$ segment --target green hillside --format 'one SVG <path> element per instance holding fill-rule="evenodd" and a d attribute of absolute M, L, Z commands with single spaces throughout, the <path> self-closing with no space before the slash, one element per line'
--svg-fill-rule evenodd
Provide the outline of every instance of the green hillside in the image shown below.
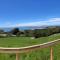
<path fill-rule="evenodd" d="M 58 39 L 60 39 L 60 34 L 55 34 L 47 37 L 43 37 L 36 39 L 31 39 L 31 37 L 12 37 L 0 38 L 0 47 L 21 47 L 24 46 L 22 47 L 27 46 L 38 44 L 44 43 L 50 41 Z M 45 49 L 37 50 L 27 53 L 21 53 L 20 56 L 20 60 L 50 60 L 50 48 L 43 48 Z M 60 43 L 59 45 L 55 45 L 53 48 L 54 52 L 54 60 L 60 60 Z M 15 60 L 15 54 L 0 54 L 0 60 Z"/>

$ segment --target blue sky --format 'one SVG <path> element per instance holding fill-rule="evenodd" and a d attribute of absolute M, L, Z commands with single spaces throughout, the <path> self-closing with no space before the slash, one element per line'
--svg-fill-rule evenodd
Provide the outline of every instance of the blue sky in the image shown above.
<path fill-rule="evenodd" d="M 38 25 L 36 26 L 47 25 L 60 25 L 60 0 L 0 0 L 0 27 L 9 27 L 24 26 L 35 26 Z"/>

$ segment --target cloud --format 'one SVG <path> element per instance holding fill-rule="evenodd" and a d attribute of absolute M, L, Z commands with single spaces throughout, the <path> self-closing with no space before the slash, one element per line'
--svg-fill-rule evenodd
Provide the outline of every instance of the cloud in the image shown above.
<path fill-rule="evenodd" d="M 7 22 L 6 21 L 4 25 L 3 23 L 3 27 L 15 27 L 17 25 L 12 23 L 13 22 L 7 21 Z M 0 27 L 1 27 L 1 26 L 0 25 Z"/>
<path fill-rule="evenodd" d="M 60 18 L 52 18 L 48 20 L 49 22 L 48 21 L 49 25 L 60 25 Z"/>
<path fill-rule="evenodd" d="M 48 22 L 60 22 L 60 18 L 52 18 L 48 20 L 50 21 Z"/>
<path fill-rule="evenodd" d="M 20 22 L 20 24 L 16 24 L 16 26 L 36 26 L 49 25 L 59 25 L 60 23 L 60 18 L 51 18 L 45 21 L 32 22 L 28 23 L 21 24 Z"/>
<path fill-rule="evenodd" d="M 42 21 L 33 22 L 23 23 L 18 23 L 14 24 L 13 22 L 9 22 L 9 20 L 7 23 L 6 21 L 3 27 L 14 27 L 27 26 L 39 26 L 46 25 L 44 26 L 49 25 L 60 25 L 60 18 L 52 18 Z"/>
<path fill-rule="evenodd" d="M 21 24 L 16 24 L 16 26 L 38 26 L 45 25 L 47 24 L 41 21 L 37 22 L 33 22 Z M 43 23 L 43 24 L 42 25 L 42 23 Z"/>

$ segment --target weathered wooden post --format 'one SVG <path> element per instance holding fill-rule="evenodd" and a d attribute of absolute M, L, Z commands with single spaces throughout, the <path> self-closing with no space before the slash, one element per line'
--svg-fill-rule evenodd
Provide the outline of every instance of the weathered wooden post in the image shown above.
<path fill-rule="evenodd" d="M 50 60 L 53 60 L 53 48 L 51 46 L 50 51 Z"/>
<path fill-rule="evenodd" d="M 16 53 L 16 60 L 19 60 L 19 53 Z"/>

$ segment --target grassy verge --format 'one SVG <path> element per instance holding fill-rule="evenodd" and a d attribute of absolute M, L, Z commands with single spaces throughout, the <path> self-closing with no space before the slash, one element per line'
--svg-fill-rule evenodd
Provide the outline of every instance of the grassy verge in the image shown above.
<path fill-rule="evenodd" d="M 60 39 L 60 34 L 55 34 L 47 37 L 43 37 L 36 39 L 31 39 L 31 37 L 10 37 L 4 38 L 0 38 L 0 47 L 20 47 L 24 46 L 22 47 L 27 46 L 38 44 L 44 43 L 50 41 L 58 39 Z M 50 48 L 43 48 L 45 49 L 37 50 L 27 53 L 24 53 L 20 54 L 20 60 L 50 60 Z M 60 43 L 59 45 L 55 45 L 53 48 L 54 52 L 54 60 L 60 60 Z M 0 54 L 0 60 L 15 60 L 15 54 Z"/>

